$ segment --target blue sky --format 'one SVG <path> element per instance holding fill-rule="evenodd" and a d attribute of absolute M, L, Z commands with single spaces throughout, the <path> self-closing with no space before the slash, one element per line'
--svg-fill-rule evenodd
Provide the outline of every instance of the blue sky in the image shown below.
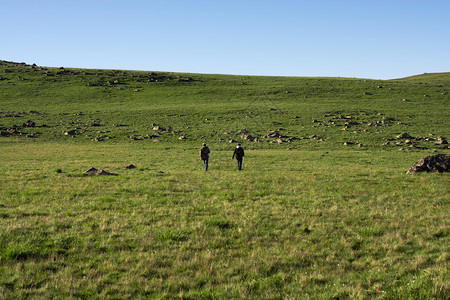
<path fill-rule="evenodd" d="M 248 75 L 352 77 L 382 79 L 398 78 L 428 72 L 450 72 L 450 0 L 217 0 L 71 0 L 0 0 L 0 59 L 52 67 L 71 67 Z"/>

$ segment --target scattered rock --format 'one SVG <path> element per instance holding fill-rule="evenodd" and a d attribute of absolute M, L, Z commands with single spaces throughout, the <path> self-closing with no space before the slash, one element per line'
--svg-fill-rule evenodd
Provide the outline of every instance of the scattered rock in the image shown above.
<path fill-rule="evenodd" d="M 275 131 L 274 132 L 270 132 L 267 136 L 269 138 L 276 138 L 281 137 L 281 134 L 279 132 Z"/>
<path fill-rule="evenodd" d="M 401 133 L 401 134 L 397 136 L 397 139 L 412 139 L 413 137 L 407 133 L 405 132 Z"/>
<path fill-rule="evenodd" d="M 96 168 L 92 167 L 91 168 L 85 171 L 85 173 L 94 173 L 98 171 Z"/>
<path fill-rule="evenodd" d="M 117 174 L 112 173 L 102 170 L 97 170 L 96 168 L 92 167 L 84 172 L 86 173 L 86 174 L 95 176 L 99 175 L 112 176 L 116 176 Z"/>
<path fill-rule="evenodd" d="M 447 144 L 448 144 L 448 141 L 443 137 L 439 137 L 437 140 L 436 144 L 440 145 Z"/>
<path fill-rule="evenodd" d="M 34 122 L 30 120 L 29 120 L 21 125 L 23 126 L 21 127 L 34 127 L 36 126 L 35 122 Z"/>
<path fill-rule="evenodd" d="M 103 170 L 99 170 L 96 174 L 93 175 L 102 175 L 111 176 L 115 176 L 118 174 L 110 173 L 108 172 Z"/>
<path fill-rule="evenodd" d="M 393 118 L 387 117 L 383 117 L 381 122 L 382 124 L 386 124 L 390 122 L 395 121 L 395 119 Z"/>
<path fill-rule="evenodd" d="M 407 174 L 418 172 L 450 172 L 450 154 L 435 154 L 437 155 L 428 156 L 421 158 L 414 164 L 412 166 L 407 172 Z"/>
<path fill-rule="evenodd" d="M 125 169 L 134 169 L 137 167 L 135 165 L 131 164 L 127 166 L 126 165 Z"/>
<path fill-rule="evenodd" d="M 240 137 L 244 140 L 250 141 L 254 141 L 254 137 L 250 135 L 246 134 L 245 134 Z"/>
<path fill-rule="evenodd" d="M 65 131 L 64 135 L 72 135 L 72 136 L 76 135 L 77 131 L 76 133 L 76 130 L 70 130 L 66 132 Z"/>
<path fill-rule="evenodd" d="M 19 132 L 14 126 L 12 127 L 7 129 L 7 132 L 10 134 L 19 134 Z"/>

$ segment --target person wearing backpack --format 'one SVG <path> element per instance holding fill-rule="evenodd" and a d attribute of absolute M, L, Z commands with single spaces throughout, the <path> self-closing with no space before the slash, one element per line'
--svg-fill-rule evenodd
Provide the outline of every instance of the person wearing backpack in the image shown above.
<path fill-rule="evenodd" d="M 244 150 L 241 146 L 241 144 L 237 144 L 237 146 L 234 151 L 232 158 L 233 160 L 236 157 L 237 164 L 238 168 L 238 170 L 242 170 L 242 165 L 244 154 Z"/>

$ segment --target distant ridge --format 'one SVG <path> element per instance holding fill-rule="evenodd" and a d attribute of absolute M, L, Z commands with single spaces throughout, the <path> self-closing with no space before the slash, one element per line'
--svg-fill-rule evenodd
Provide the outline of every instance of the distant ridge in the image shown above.
<path fill-rule="evenodd" d="M 410 76 L 402 78 L 396 79 L 394 80 L 409 80 L 416 81 L 420 80 L 423 81 L 430 80 L 437 81 L 435 80 L 449 82 L 450 80 L 450 72 L 441 72 L 439 73 L 426 73 L 415 75 Z"/>
<path fill-rule="evenodd" d="M 446 82 L 450 82 L 450 72 L 439 72 L 435 73 L 426 73 L 409 76 L 401 78 L 395 78 L 390 80 L 404 80 L 419 81 L 417 80 L 425 81 L 426 79 L 430 80 L 434 80 Z M 182 72 L 184 73 L 165 71 L 159 71 L 139 70 L 117 69 L 86 68 L 82 67 L 67 67 L 67 69 L 82 70 L 88 70 L 109 71 L 113 70 L 120 71 L 143 72 L 156 72 L 160 73 L 183 74 L 197 74 L 197 73 L 190 73 Z M 0 59 L 0 65 L 5 64 L 20 66 L 32 66 L 41 68 L 58 69 L 64 68 L 63 67 L 43 66 L 39 66 L 35 64 L 30 64 L 23 62 L 18 62 L 3 60 Z M 288 77 L 311 78 L 346 78 L 346 77 L 312 76 L 263 76 L 266 77 Z M 228 75 L 226 74 L 206 74 L 198 73 L 200 75 Z M 237 74 L 233 74 L 236 76 L 246 76 L 248 75 Z M 363 78 L 348 77 L 348 78 L 359 79 Z M 253 77 L 258 77 L 258 75 L 254 75 Z"/>

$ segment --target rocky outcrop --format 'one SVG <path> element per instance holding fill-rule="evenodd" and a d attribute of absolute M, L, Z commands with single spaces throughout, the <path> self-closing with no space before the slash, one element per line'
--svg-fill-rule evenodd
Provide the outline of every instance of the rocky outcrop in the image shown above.
<path fill-rule="evenodd" d="M 450 154 L 436 154 L 438 155 L 427 156 L 419 159 L 407 172 L 407 174 L 418 172 L 450 172 Z"/>

